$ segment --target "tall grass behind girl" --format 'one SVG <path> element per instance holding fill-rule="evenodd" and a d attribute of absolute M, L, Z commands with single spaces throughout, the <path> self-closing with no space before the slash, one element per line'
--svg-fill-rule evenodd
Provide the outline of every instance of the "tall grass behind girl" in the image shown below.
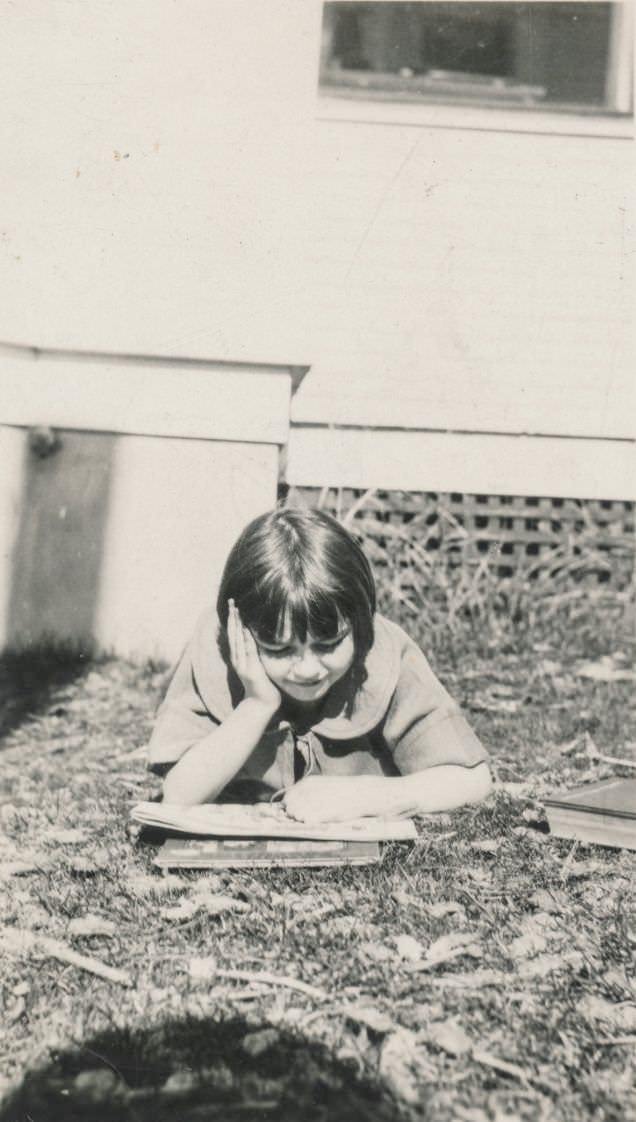
<path fill-rule="evenodd" d="M 188 805 L 216 801 L 261 801 L 280 791 L 289 816 L 308 823 L 336 821 L 358 816 L 412 814 L 449 809 L 485 798 L 492 787 L 486 752 L 417 645 L 401 628 L 377 612 L 374 580 L 368 560 L 356 540 L 333 518 L 321 510 L 277 509 L 250 522 L 232 548 L 225 565 L 215 609 L 205 610 L 178 664 L 159 712 L 149 747 L 149 765 L 164 776 L 163 800 Z"/>

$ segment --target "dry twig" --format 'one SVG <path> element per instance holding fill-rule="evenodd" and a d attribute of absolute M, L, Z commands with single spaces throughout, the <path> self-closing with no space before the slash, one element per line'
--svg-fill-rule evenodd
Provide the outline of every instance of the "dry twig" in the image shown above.
<path fill-rule="evenodd" d="M 5 944 L 10 949 L 15 949 L 20 952 L 41 951 L 46 955 L 110 981 L 126 986 L 132 986 L 132 979 L 129 973 L 109 966 L 94 957 L 80 954 L 60 941 L 47 936 L 16 928 L 6 927 L 1 931 Z"/>
<path fill-rule="evenodd" d="M 240 980 L 293 989 L 317 1000 L 327 1000 L 330 996 L 326 991 L 310 985 L 292 977 L 284 975 L 277 975 L 266 972 L 256 972 L 240 969 L 225 969 L 221 968 L 215 971 L 219 977 Z"/>

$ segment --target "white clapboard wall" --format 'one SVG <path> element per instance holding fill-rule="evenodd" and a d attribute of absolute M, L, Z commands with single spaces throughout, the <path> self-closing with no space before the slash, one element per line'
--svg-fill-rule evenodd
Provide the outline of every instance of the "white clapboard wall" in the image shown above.
<path fill-rule="evenodd" d="M 285 480 L 292 486 L 419 491 L 463 492 L 473 494 L 631 500 L 636 499 L 636 448 L 635 441 L 484 433 L 430 431 L 411 429 L 366 428 L 295 424 L 291 429 Z"/>
<path fill-rule="evenodd" d="M 5 148 L 0 285 L 0 339 L 50 348 L 308 368 L 293 405 L 286 473 L 290 484 L 413 487 L 633 498 L 634 378 L 634 146 L 632 118 L 396 107 L 335 102 L 317 96 L 321 3 L 286 0 L 193 0 L 187 15 L 169 0 L 136 0 L 127 7 L 125 35 L 117 6 L 25 0 L 3 13 L 3 117 L 15 141 Z M 184 374 L 175 411 L 206 412 L 194 381 Z M 165 430 L 172 406 L 156 403 Z M 187 66 L 165 66 L 176 50 Z"/>

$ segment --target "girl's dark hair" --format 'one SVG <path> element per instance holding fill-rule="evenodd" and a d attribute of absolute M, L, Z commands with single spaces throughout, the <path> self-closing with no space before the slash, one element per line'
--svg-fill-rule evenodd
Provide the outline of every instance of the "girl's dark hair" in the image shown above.
<path fill-rule="evenodd" d="M 243 530 L 226 561 L 217 601 L 217 612 L 223 628 L 227 626 L 228 600 L 233 599 L 238 607 L 243 623 L 261 639 L 270 642 L 280 637 L 284 625 L 289 621 L 293 635 L 304 642 L 308 632 L 317 639 L 334 638 L 345 620 L 351 625 L 357 661 L 363 661 L 373 642 L 373 620 L 376 604 L 375 584 L 368 560 L 355 539 L 331 516 L 321 510 L 283 508 L 256 518 Z"/>

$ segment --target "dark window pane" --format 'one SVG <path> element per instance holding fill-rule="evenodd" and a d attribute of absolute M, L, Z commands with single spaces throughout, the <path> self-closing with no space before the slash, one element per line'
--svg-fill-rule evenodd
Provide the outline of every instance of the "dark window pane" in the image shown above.
<path fill-rule="evenodd" d="M 606 103 L 606 94 L 612 7 L 611 3 L 493 2 L 427 2 L 350 3 L 337 0 L 324 5 L 322 66 L 321 81 L 324 88 L 422 100 L 603 108 Z"/>

